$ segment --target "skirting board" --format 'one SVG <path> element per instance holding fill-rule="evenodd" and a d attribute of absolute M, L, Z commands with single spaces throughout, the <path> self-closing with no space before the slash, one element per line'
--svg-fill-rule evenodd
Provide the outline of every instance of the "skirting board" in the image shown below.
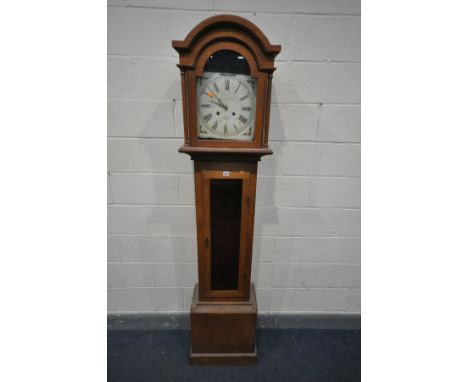
<path fill-rule="evenodd" d="M 360 313 L 312 313 L 308 314 L 300 313 L 294 314 L 290 313 L 278 314 L 263 314 L 259 312 L 258 316 L 257 325 L 257 329 L 337 329 L 341 330 L 360 329 L 361 323 L 361 317 Z M 190 318 L 189 313 L 151 313 L 124 312 L 120 313 L 108 313 L 107 326 L 108 330 L 186 330 L 190 329 Z"/>

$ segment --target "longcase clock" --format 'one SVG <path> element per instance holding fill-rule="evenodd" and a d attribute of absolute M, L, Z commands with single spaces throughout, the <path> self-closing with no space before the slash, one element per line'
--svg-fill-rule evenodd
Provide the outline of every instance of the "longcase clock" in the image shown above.
<path fill-rule="evenodd" d="M 254 285 L 251 281 L 251 273 L 257 170 L 257 165 L 262 156 L 273 154 L 268 145 L 268 138 L 272 75 L 274 69 L 274 59 L 281 49 L 280 45 L 272 45 L 261 31 L 253 23 L 240 17 L 231 15 L 219 15 L 207 19 L 199 24 L 181 41 L 173 41 L 172 46 L 179 52 L 181 74 L 184 126 L 184 144 L 178 151 L 188 154 L 194 162 L 198 263 L 198 282 L 195 286 L 191 309 L 191 337 L 192 341 L 190 359 L 192 364 L 254 364 L 257 358 L 256 338 L 257 305 Z"/>

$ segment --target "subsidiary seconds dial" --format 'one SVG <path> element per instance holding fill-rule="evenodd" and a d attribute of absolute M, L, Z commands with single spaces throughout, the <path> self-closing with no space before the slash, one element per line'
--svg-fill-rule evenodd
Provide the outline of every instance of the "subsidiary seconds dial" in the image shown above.
<path fill-rule="evenodd" d="M 250 75 L 217 73 L 213 72 L 206 72 L 198 80 L 197 88 L 198 108 L 198 136 L 202 138 L 239 140 L 253 140 L 255 125 L 255 81 Z"/>

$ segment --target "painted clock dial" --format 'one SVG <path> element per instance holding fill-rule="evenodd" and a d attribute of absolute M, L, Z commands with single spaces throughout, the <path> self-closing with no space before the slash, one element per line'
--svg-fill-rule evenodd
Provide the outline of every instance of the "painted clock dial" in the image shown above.
<path fill-rule="evenodd" d="M 256 101 L 256 80 L 248 74 L 248 67 L 243 57 L 229 52 L 231 54 L 221 56 L 221 65 L 216 61 L 219 57 L 214 57 L 214 65 L 208 65 L 202 77 L 197 78 L 197 93 L 198 137 L 208 139 L 250 141 L 254 140 Z M 225 71 L 210 71 L 210 66 L 214 69 L 225 69 Z"/>

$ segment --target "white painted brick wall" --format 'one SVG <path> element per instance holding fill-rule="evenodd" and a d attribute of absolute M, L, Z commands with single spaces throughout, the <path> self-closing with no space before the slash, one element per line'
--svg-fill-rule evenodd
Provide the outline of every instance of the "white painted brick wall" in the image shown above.
<path fill-rule="evenodd" d="M 155 100 L 109 100 L 108 105 L 108 136 L 121 137 L 174 137 L 174 102 L 166 100 L 159 101 Z"/>
<path fill-rule="evenodd" d="M 111 175 L 111 187 L 113 199 L 113 203 L 118 204 L 178 204 L 179 200 L 178 193 L 178 187 L 179 179 L 178 175 L 142 174 L 115 173 Z"/>
<path fill-rule="evenodd" d="M 108 203 L 108 312 L 188 312 L 197 276 L 193 171 L 193 165 L 188 156 L 177 153 L 183 137 L 180 79 L 176 53 L 171 46 L 172 39 L 183 39 L 193 26 L 207 17 L 222 13 L 231 13 L 247 18 L 261 28 L 273 44 L 282 44 L 282 53 L 278 54 L 273 84 L 270 137 L 273 156 L 263 158 L 259 166 L 252 277 L 256 284 L 259 309 L 264 312 L 360 312 L 360 0 L 238 0 L 108 0 Z"/>
<path fill-rule="evenodd" d="M 195 214 L 194 209 L 190 206 L 173 206 L 121 205 L 114 204 L 108 207 L 108 234 L 151 234 L 155 233 L 170 235 L 170 234 L 185 235 L 192 235 L 195 231 Z"/>

